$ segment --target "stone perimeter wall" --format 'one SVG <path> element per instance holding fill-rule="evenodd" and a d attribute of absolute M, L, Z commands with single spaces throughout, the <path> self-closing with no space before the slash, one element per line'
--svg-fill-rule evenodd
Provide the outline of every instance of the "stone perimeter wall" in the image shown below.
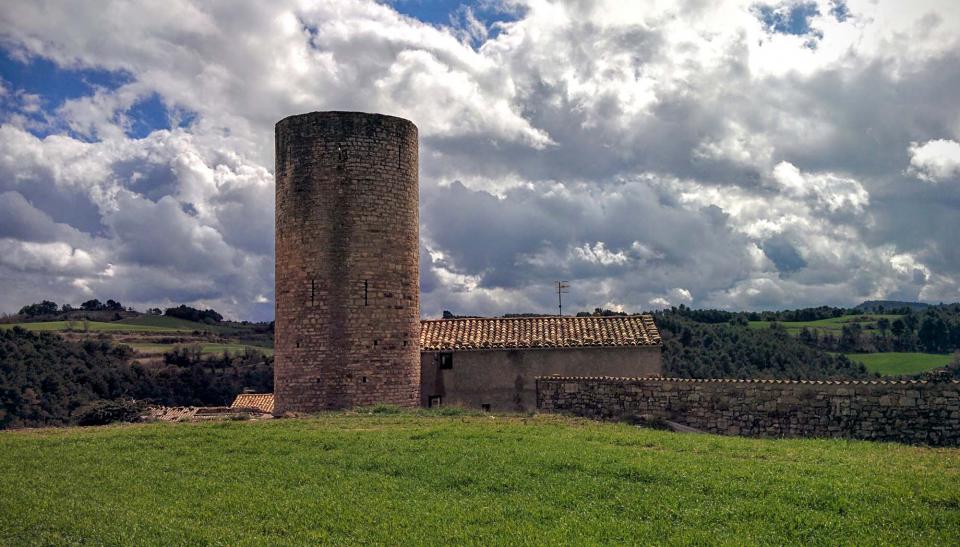
<path fill-rule="evenodd" d="M 391 116 L 351 112 L 315 112 L 286 118 L 276 124 L 276 241 L 275 412 L 311 412 L 380 403 L 414 406 L 419 402 L 420 361 L 419 341 L 418 130 L 412 122 Z"/>
<path fill-rule="evenodd" d="M 896 381 L 808 381 L 574 377 L 537 377 L 537 406 L 540 411 L 566 413 L 597 419 L 614 420 L 630 415 L 644 415 L 672 421 L 707 432 L 720 434 L 770 437 L 837 437 L 947 446 L 960 446 L 960 382 Z"/>

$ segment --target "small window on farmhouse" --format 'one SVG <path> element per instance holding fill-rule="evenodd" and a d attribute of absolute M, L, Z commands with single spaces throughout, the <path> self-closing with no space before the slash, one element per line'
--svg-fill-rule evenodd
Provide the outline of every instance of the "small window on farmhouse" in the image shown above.
<path fill-rule="evenodd" d="M 491 405 L 488 403 L 483 403 L 482 405 L 481 403 L 481 408 L 482 412 L 490 412 L 491 410 Z"/>
<path fill-rule="evenodd" d="M 428 401 L 428 408 L 440 407 L 441 405 L 441 397 L 439 396 L 431 396 Z"/>
<path fill-rule="evenodd" d="M 452 369 L 452 353 L 442 353 L 439 355 L 440 363 L 440 369 Z"/>

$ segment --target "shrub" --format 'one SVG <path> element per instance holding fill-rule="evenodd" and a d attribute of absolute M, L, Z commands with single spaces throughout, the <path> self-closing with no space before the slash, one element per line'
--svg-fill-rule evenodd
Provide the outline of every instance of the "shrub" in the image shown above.
<path fill-rule="evenodd" d="M 451 405 L 442 405 L 444 406 L 435 407 L 430 409 L 426 409 L 426 413 L 442 416 L 475 416 L 486 415 L 478 410 L 465 408 L 461 406 Z"/>
<path fill-rule="evenodd" d="M 377 404 L 360 410 L 361 413 L 365 413 L 377 415 L 393 415 L 402 413 L 404 411 L 399 406 L 387 404 Z"/>
<path fill-rule="evenodd" d="M 132 399 L 116 399 L 114 400 L 98 400 L 77 409 L 75 413 L 75 418 L 78 425 L 103 425 L 115 422 L 137 422 L 144 408 L 143 404 Z"/>
<path fill-rule="evenodd" d="M 168 316 L 196 322 L 201 322 L 210 324 L 219 323 L 223 319 L 222 315 L 211 309 L 202 310 L 184 305 L 174 308 L 168 308 L 164 311 L 164 315 Z"/>

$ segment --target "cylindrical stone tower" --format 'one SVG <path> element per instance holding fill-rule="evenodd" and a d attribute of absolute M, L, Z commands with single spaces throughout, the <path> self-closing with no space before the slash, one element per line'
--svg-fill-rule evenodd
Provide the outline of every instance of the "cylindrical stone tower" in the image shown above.
<path fill-rule="evenodd" d="M 276 124 L 276 221 L 275 412 L 307 412 L 381 403 L 411 406 L 418 404 L 420 375 L 419 332 L 418 129 L 411 121 L 386 115 L 349 112 L 317 112 L 287 117 Z"/>

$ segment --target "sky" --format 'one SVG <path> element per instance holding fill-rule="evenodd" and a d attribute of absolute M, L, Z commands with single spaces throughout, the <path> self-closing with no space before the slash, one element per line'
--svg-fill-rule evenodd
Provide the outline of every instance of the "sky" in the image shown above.
<path fill-rule="evenodd" d="M 421 314 L 433 318 L 445 310 L 472 315 L 556 311 L 556 280 L 569 281 L 565 312 L 603 307 L 631 312 L 681 305 L 739 310 L 854 305 L 869 298 L 951 303 L 960 300 L 960 6 L 955 0 L 648 1 L 448 0 L 324 0 L 118 2 L 38 0 L 7 4 L 0 17 L 0 313 L 43 299 L 70 303 L 111 298 L 140 309 L 184 303 L 215 309 L 233 319 L 269 320 L 273 317 L 274 123 L 287 115 L 320 110 L 375 111 L 411 119 L 420 129 L 421 243 Z"/>

